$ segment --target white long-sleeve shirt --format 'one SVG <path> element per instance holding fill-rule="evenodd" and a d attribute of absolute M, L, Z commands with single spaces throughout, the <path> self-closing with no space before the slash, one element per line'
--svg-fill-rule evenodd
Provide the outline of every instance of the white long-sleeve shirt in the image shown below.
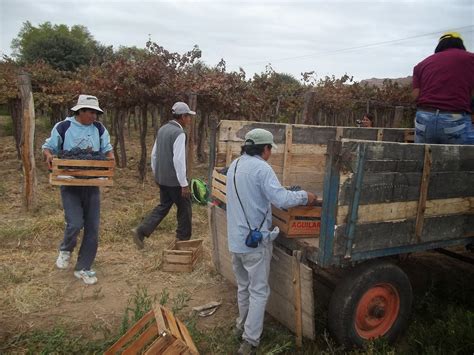
<path fill-rule="evenodd" d="M 181 187 L 185 187 L 189 185 L 186 178 L 186 153 L 185 146 L 186 138 L 185 133 L 181 133 L 176 139 L 173 145 L 173 163 L 176 173 L 178 181 Z M 151 158 L 151 167 L 154 174 L 155 174 L 155 166 L 157 149 L 156 140 L 152 149 Z M 173 121 L 177 123 L 181 129 L 182 127 L 177 121 Z"/>

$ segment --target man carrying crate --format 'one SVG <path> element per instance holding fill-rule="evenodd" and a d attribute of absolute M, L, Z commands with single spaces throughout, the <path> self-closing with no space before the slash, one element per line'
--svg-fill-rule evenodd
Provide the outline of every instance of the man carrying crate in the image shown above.
<path fill-rule="evenodd" d="M 87 284 L 97 284 L 97 278 L 95 273 L 91 268 L 97 252 L 100 217 L 100 191 L 98 186 L 61 186 L 60 188 L 66 223 L 63 240 L 59 248 L 59 255 L 56 261 L 56 266 L 60 269 L 67 269 L 74 249 L 77 243 L 77 238 L 82 228 L 84 228 L 84 233 L 76 264 L 74 270 L 74 276 L 82 280 Z M 108 131 L 97 119 L 98 115 L 103 113 L 96 96 L 86 95 L 80 95 L 76 106 L 70 109 L 75 113 L 73 117 L 68 117 L 55 125 L 51 132 L 51 136 L 43 144 L 42 149 L 49 169 L 52 168 L 53 155 L 57 155 L 59 151 L 65 150 L 70 151 L 75 148 L 90 149 L 104 153 L 108 159 L 114 159 L 110 138 Z"/>
<path fill-rule="evenodd" d="M 279 233 L 278 227 L 271 231 L 272 219 L 271 204 L 281 208 L 288 208 L 300 205 L 313 205 L 317 198 L 313 193 L 304 191 L 290 191 L 281 186 L 275 173 L 267 161 L 271 157 L 272 147 L 276 148 L 272 133 L 266 130 L 257 128 L 252 130 L 246 134 L 241 157 L 233 161 L 228 169 L 226 189 L 227 203 L 227 223 L 229 251 L 232 255 L 232 264 L 238 287 L 237 296 L 238 300 L 239 316 L 236 321 L 236 333 L 242 336 L 242 342 L 239 349 L 238 354 L 255 354 L 262 333 L 265 309 L 270 292 L 270 287 L 268 282 L 272 252 L 272 243 Z"/>

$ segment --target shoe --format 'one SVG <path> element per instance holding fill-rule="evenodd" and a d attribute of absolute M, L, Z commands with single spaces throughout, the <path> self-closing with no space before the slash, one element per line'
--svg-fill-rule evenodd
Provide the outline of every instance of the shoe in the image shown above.
<path fill-rule="evenodd" d="M 243 341 L 240 346 L 237 352 L 237 354 L 242 355 L 255 355 L 257 351 L 257 347 L 253 346 L 253 345 L 246 341 Z"/>
<path fill-rule="evenodd" d="M 82 279 L 85 284 L 91 285 L 96 284 L 98 280 L 97 279 L 96 274 L 94 271 L 90 270 L 77 270 L 75 271 L 74 272 L 74 276 L 79 279 Z"/>
<path fill-rule="evenodd" d="M 59 253 L 56 263 L 57 268 L 62 269 L 67 269 L 69 265 L 69 263 L 71 256 L 71 252 L 69 251 L 59 251 Z"/>
<path fill-rule="evenodd" d="M 138 227 L 136 227 L 131 230 L 133 237 L 133 239 L 138 249 L 143 249 L 144 247 L 144 235 L 139 232 Z"/>

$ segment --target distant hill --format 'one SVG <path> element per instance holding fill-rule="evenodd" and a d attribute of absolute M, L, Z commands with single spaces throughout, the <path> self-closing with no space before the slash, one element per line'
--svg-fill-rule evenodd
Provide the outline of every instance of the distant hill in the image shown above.
<path fill-rule="evenodd" d="M 384 80 L 390 80 L 394 82 L 396 82 L 400 85 L 404 86 L 405 85 L 411 85 L 412 81 L 412 76 L 406 76 L 408 77 L 398 78 L 390 78 L 382 79 L 374 78 L 361 80 L 360 84 L 364 84 L 366 83 L 370 86 L 382 87 Z"/>

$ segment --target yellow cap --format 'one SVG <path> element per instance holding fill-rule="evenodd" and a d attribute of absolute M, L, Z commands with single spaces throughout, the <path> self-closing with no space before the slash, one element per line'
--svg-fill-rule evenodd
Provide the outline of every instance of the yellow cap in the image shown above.
<path fill-rule="evenodd" d="M 457 32 L 445 32 L 439 39 L 439 41 L 441 41 L 448 38 L 457 38 L 462 40 L 462 39 L 461 35 Z"/>

